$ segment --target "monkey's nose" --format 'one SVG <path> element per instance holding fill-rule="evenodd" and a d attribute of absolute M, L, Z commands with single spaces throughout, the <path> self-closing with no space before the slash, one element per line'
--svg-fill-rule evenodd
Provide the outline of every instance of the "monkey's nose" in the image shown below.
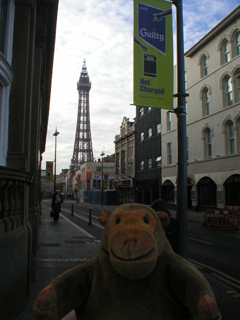
<path fill-rule="evenodd" d="M 137 246 L 138 240 L 135 238 L 131 239 L 127 239 L 124 241 L 124 245 L 126 252 L 127 256 L 130 258 L 134 255 L 137 249 Z"/>
<path fill-rule="evenodd" d="M 139 242 L 138 241 L 135 237 L 134 239 L 126 239 L 124 242 L 124 244 L 125 246 L 130 245 L 135 245 Z"/>

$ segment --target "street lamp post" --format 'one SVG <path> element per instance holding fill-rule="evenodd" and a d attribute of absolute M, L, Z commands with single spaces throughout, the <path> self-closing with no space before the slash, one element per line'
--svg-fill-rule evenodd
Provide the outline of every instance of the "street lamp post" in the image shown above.
<path fill-rule="evenodd" d="M 57 131 L 57 126 L 56 129 L 53 135 L 54 137 L 55 135 L 55 158 L 54 163 L 55 161 L 54 176 L 54 193 L 56 193 L 56 163 L 57 157 L 56 159 L 57 149 L 57 136 L 61 133 Z"/>
<path fill-rule="evenodd" d="M 105 154 L 102 150 L 102 153 L 100 154 L 102 158 L 102 177 L 101 192 L 101 206 L 103 206 L 103 191 L 104 189 L 103 180 L 104 182 L 103 177 L 103 157 Z"/>
<path fill-rule="evenodd" d="M 188 95 L 185 91 L 185 75 L 184 52 L 184 44 L 183 21 L 183 9 L 182 0 L 174 0 L 173 2 L 176 7 L 177 40 L 177 51 L 178 93 L 173 96 L 178 97 L 178 105 L 175 111 L 177 115 L 178 119 L 178 172 L 177 181 L 178 185 L 177 194 L 177 217 L 180 221 L 179 254 L 186 259 L 188 259 L 188 242 L 187 235 L 188 231 L 187 208 L 187 155 L 186 151 L 187 149 L 186 145 L 187 141 L 186 136 L 186 104 L 185 100 Z"/>

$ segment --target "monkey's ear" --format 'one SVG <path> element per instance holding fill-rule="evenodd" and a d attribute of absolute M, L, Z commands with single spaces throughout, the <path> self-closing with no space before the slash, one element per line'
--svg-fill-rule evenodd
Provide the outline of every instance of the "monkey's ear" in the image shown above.
<path fill-rule="evenodd" d="M 112 211 L 108 210 L 104 210 L 106 211 L 102 211 L 99 216 L 98 219 L 101 224 L 105 227 L 107 222 L 109 218 L 112 213 Z"/>
<path fill-rule="evenodd" d="M 168 214 L 162 211 L 158 211 L 157 214 L 157 215 L 161 222 L 164 229 L 165 229 L 169 226 L 170 222 L 170 218 Z"/>

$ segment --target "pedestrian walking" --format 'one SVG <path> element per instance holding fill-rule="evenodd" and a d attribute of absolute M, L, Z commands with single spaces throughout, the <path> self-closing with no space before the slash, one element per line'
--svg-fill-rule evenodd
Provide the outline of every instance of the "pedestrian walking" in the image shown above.
<path fill-rule="evenodd" d="M 56 190 L 56 192 L 53 196 L 51 206 L 53 211 L 53 215 L 54 221 L 58 221 L 59 219 L 59 214 L 61 211 L 61 203 L 63 202 L 62 199 L 61 195 L 59 190 Z"/>
<path fill-rule="evenodd" d="M 170 223 L 168 227 L 164 228 L 166 236 L 170 243 L 175 253 L 179 254 L 179 241 L 180 227 L 180 223 L 178 219 L 172 218 L 171 217 L 171 213 L 168 208 L 167 205 L 164 200 L 160 199 L 159 199 L 155 201 L 154 201 L 151 206 L 156 212 L 162 211 L 168 214 L 170 219 Z"/>

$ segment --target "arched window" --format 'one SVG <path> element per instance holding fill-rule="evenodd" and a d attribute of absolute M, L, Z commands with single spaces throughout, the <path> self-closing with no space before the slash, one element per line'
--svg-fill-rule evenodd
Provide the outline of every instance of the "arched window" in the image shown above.
<path fill-rule="evenodd" d="M 205 87 L 202 92 L 202 112 L 203 116 L 205 116 L 209 115 L 210 110 L 209 107 L 209 89 Z"/>
<path fill-rule="evenodd" d="M 240 102 L 240 69 L 239 70 L 238 68 L 234 74 L 234 101 L 235 103 Z"/>
<path fill-rule="evenodd" d="M 222 43 L 221 48 L 221 63 L 223 64 L 227 62 L 229 62 L 230 58 L 230 49 L 229 42 L 226 38 Z"/>
<path fill-rule="evenodd" d="M 204 131 L 204 158 L 207 159 L 212 157 L 212 145 L 211 134 L 211 130 L 208 128 L 207 127 Z"/>
<path fill-rule="evenodd" d="M 240 32 L 239 30 L 233 34 L 232 43 L 233 58 L 234 57 L 235 57 L 239 55 L 240 55 Z"/>
<path fill-rule="evenodd" d="M 174 187 L 173 183 L 169 180 L 167 180 L 163 183 L 162 188 L 162 199 L 166 202 L 174 202 Z"/>
<path fill-rule="evenodd" d="M 238 118 L 236 122 L 237 134 L 237 152 L 240 153 L 240 118 Z"/>
<path fill-rule="evenodd" d="M 197 183 L 198 193 L 198 205 L 201 206 L 216 206 L 217 204 L 217 200 L 216 196 L 217 190 L 217 186 L 213 180 L 208 177 L 204 177 Z"/>
<path fill-rule="evenodd" d="M 231 176 L 224 182 L 225 192 L 226 206 L 240 206 L 240 196 L 239 198 L 240 190 L 240 175 L 236 174 L 235 174 Z"/>
<path fill-rule="evenodd" d="M 232 85 L 231 78 L 230 76 L 226 76 L 223 80 L 223 101 L 224 107 L 231 106 L 233 104 L 232 89 Z"/>
<path fill-rule="evenodd" d="M 201 77 L 204 77 L 208 75 L 208 70 L 207 57 L 208 56 L 204 55 L 203 56 L 201 59 Z"/>
<path fill-rule="evenodd" d="M 227 155 L 236 153 L 235 152 L 235 138 L 234 129 L 234 125 L 233 121 L 229 120 L 228 120 L 225 125 L 225 129 L 226 139 L 225 141 L 226 145 L 226 153 Z"/>

